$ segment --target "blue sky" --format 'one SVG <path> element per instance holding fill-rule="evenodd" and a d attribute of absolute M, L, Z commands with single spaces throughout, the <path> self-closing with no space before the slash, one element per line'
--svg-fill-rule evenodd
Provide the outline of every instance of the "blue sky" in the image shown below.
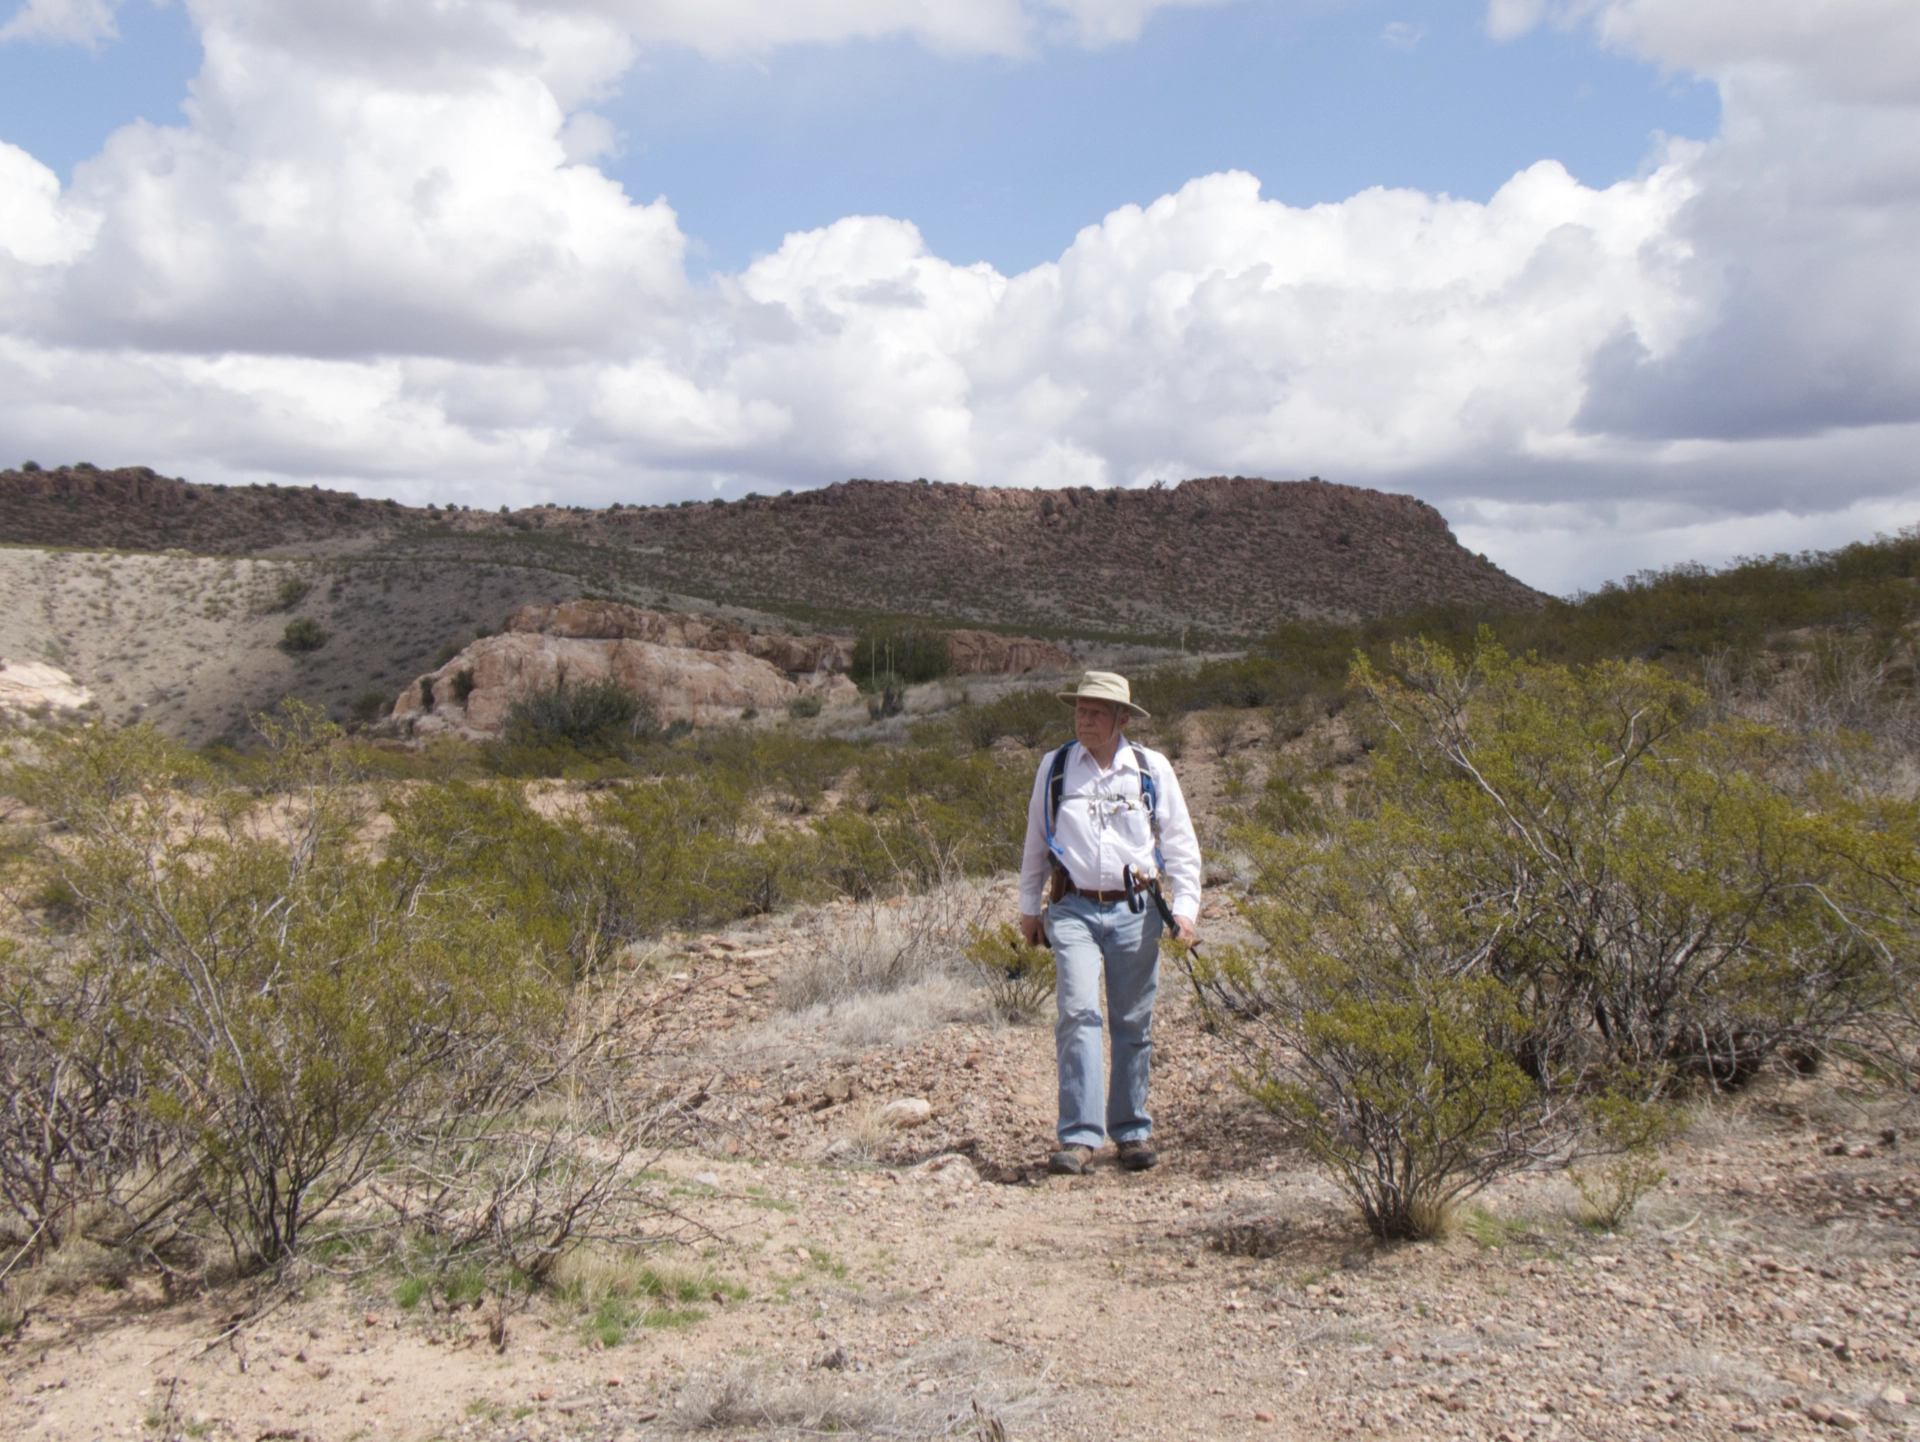
<path fill-rule="evenodd" d="M 938 53 L 906 37 L 796 46 L 760 58 L 710 59 L 676 44 L 645 53 L 598 110 L 616 126 L 621 144 L 600 166 L 641 202 L 665 196 L 694 242 L 693 268 L 736 270 L 795 232 L 863 213 L 912 219 L 937 254 L 963 264 L 984 259 L 1006 274 L 1058 258 L 1079 230 L 1124 203 L 1145 203 L 1196 176 L 1237 168 L 1258 176 L 1266 196 L 1299 206 L 1339 200 L 1372 186 L 1407 187 L 1484 201 L 1518 170 L 1552 157 L 1588 186 L 1603 187 L 1644 167 L 1656 134 L 1709 138 L 1719 126 L 1719 97 L 1712 83 L 1594 47 L 1587 35 L 1546 25 L 1509 40 L 1490 39 L 1481 6 L 1455 3 L 1241 3 L 1156 13 L 1138 41 L 1095 48 L 1051 47 L 1025 58 Z M 40 42 L 0 46 L 0 135 L 67 176 L 130 120 L 176 125 L 202 50 L 184 7 L 134 1 L 119 12 L 119 36 L 89 48 Z"/>
<path fill-rule="evenodd" d="M 1651 565 L 1841 542 L 1920 520 L 1920 7 L 1888 0 L 1218 0 L 435 0 L 0 0 L 0 457 L 143 465 L 204 480 L 322 482 L 369 494 L 480 505 L 668 501 L 893 475 L 1012 486 L 1129 485 L 1218 473 L 1325 478 L 1415 494 L 1440 507 L 1462 539 L 1541 588 L 1562 593 Z"/>

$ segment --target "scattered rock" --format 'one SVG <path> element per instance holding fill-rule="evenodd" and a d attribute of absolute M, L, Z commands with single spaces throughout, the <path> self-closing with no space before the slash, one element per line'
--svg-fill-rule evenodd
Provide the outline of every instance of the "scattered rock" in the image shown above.
<path fill-rule="evenodd" d="M 881 1122 L 897 1130 L 905 1130 L 923 1125 L 931 1119 L 932 1111 L 930 1103 L 921 1098 L 902 1098 L 889 1103 L 880 1113 Z"/>

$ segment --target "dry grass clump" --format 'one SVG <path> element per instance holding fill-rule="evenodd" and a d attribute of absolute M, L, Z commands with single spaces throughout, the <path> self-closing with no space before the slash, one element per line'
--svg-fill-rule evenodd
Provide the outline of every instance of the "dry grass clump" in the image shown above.
<path fill-rule="evenodd" d="M 806 955 L 780 978 L 780 1008 L 790 1012 L 818 1005 L 831 1006 L 855 995 L 901 991 L 937 978 L 959 975 L 966 969 L 965 948 L 971 929 L 990 911 L 990 902 L 982 887 L 961 883 L 827 913 L 815 926 Z"/>
<path fill-rule="evenodd" d="M 976 970 L 965 956 L 969 937 L 993 906 L 987 891 L 975 884 L 953 883 L 925 893 L 824 911 L 813 924 L 804 953 L 780 978 L 778 1032 L 811 1031 L 833 1044 L 857 1048 L 892 1044 L 949 1021 L 983 1019 L 990 1010 L 974 983 Z"/>
<path fill-rule="evenodd" d="M 1263 1259 L 1281 1255 L 1293 1235 L 1292 1229 L 1283 1221 L 1277 1218 L 1263 1217 L 1222 1222 L 1210 1228 L 1207 1233 L 1207 1244 L 1210 1249 L 1229 1256 Z"/>
<path fill-rule="evenodd" d="M 816 1372 L 802 1379 L 786 1379 L 762 1369 L 740 1368 L 692 1377 L 663 1421 L 678 1431 L 796 1437 L 826 1433 L 887 1437 L 1007 1436 L 1008 1425 L 1036 1417 L 1047 1407 L 1047 1396 L 1033 1383 L 993 1375 L 993 1360 L 977 1342 L 953 1342 L 931 1346 L 885 1368 L 848 1374 L 844 1356 L 837 1354 L 816 1364 Z M 936 1390 L 922 1395 L 916 1389 L 931 1380 Z"/>

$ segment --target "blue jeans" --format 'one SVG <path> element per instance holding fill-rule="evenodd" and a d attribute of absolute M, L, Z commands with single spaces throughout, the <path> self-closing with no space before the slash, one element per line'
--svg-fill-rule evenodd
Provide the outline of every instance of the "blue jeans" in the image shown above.
<path fill-rule="evenodd" d="M 1145 1140 L 1152 1129 L 1146 1107 L 1150 1074 L 1152 1013 L 1157 987 L 1158 944 L 1165 925 L 1152 905 L 1136 915 L 1122 902 L 1107 904 L 1071 893 L 1048 909 L 1047 926 L 1056 964 L 1056 1054 L 1058 1074 L 1058 1135 L 1061 1146 L 1080 1145 L 1097 1149 L 1108 1136 L 1117 1141 Z M 1104 972 L 1111 1018 L 1112 1048 L 1111 1077 L 1102 1094 L 1102 1028 L 1099 985 Z"/>

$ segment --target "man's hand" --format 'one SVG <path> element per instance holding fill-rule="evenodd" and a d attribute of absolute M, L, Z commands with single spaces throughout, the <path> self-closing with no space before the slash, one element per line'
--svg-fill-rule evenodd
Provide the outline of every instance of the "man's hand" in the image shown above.
<path fill-rule="evenodd" d="M 1175 935 L 1177 939 L 1187 944 L 1191 944 L 1197 941 L 1197 921 L 1191 918 L 1175 916 Z"/>
<path fill-rule="evenodd" d="M 1022 914 L 1019 920 L 1020 932 L 1028 947 L 1039 947 L 1045 945 L 1044 928 L 1041 916 Z"/>

